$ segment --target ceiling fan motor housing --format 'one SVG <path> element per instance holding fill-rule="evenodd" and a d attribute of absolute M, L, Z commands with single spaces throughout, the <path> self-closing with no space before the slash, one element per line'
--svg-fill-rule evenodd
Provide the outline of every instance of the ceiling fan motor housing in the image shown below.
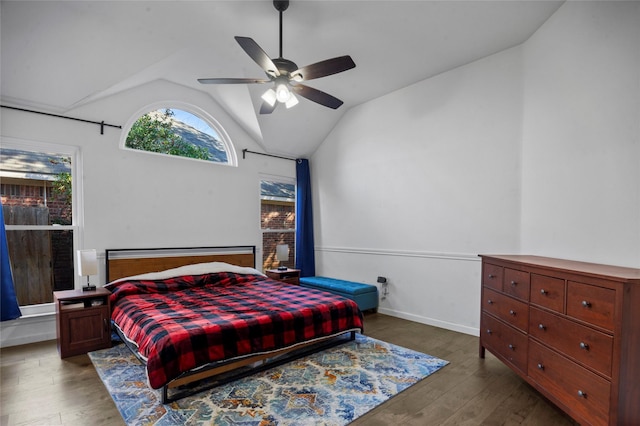
<path fill-rule="evenodd" d="M 293 62 L 287 59 L 281 58 L 271 59 L 276 66 L 281 74 L 289 75 L 298 69 L 298 66 Z"/>

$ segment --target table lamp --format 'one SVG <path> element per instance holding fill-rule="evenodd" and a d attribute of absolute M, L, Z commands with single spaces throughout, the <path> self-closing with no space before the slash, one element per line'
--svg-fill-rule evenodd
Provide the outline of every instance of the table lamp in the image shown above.
<path fill-rule="evenodd" d="M 83 291 L 92 291 L 96 290 L 96 286 L 90 285 L 89 280 L 90 275 L 98 275 L 98 266 L 96 250 L 94 249 L 89 249 L 87 250 L 77 250 L 78 275 L 87 277 L 87 285 L 83 287 Z"/>
<path fill-rule="evenodd" d="M 276 245 L 276 259 L 280 262 L 284 262 L 288 261 L 289 257 L 289 246 L 286 244 Z M 278 270 L 287 270 L 287 266 L 280 266 L 279 265 Z"/>

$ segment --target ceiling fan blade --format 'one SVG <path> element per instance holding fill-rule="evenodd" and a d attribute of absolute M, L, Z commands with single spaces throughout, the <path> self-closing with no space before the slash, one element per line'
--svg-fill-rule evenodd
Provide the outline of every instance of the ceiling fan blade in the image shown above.
<path fill-rule="evenodd" d="M 254 83 L 259 84 L 264 83 L 268 83 L 272 80 L 263 79 L 245 78 L 203 78 L 197 80 L 202 84 L 252 84 Z"/>
<path fill-rule="evenodd" d="M 263 102 L 261 106 L 260 113 L 261 114 L 270 114 L 274 111 L 276 107 L 278 102 L 276 102 L 272 105 L 266 102 Z"/>
<path fill-rule="evenodd" d="M 273 62 L 260 46 L 251 38 L 247 37 L 235 36 L 236 40 L 247 54 L 269 75 L 279 76 L 280 74 L 278 69 Z"/>
<path fill-rule="evenodd" d="M 307 86 L 298 84 L 294 86 L 291 86 L 294 91 L 300 95 L 312 101 L 322 105 L 330 108 L 335 109 L 339 108 L 343 103 L 343 101 L 317 89 Z"/>
<path fill-rule="evenodd" d="M 297 81 L 296 79 L 297 75 L 301 75 L 302 79 L 301 81 L 306 81 L 342 72 L 354 68 L 356 66 L 350 56 L 347 55 L 326 60 L 302 67 L 292 73 L 292 78 Z"/>

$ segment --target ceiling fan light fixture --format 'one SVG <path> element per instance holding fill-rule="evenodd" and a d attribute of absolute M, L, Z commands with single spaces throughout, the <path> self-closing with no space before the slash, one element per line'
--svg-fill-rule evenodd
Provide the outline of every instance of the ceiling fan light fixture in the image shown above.
<path fill-rule="evenodd" d="M 290 100 L 291 95 L 291 91 L 290 93 L 289 89 L 285 83 L 281 83 L 276 86 L 276 98 L 278 102 L 285 103 Z"/>
<path fill-rule="evenodd" d="M 288 99 L 285 103 L 286 108 L 288 109 L 298 104 L 299 102 L 299 101 L 296 96 L 292 93 L 290 93 L 289 101 Z"/>
<path fill-rule="evenodd" d="M 269 88 L 262 96 L 262 99 L 271 106 L 273 107 L 275 104 L 277 100 L 276 93 L 273 89 Z"/>

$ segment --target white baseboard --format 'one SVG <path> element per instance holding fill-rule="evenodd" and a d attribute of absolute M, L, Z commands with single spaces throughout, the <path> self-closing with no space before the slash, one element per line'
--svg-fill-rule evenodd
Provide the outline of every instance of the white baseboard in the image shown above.
<path fill-rule="evenodd" d="M 458 332 L 475 336 L 479 336 L 479 329 L 458 324 L 443 321 L 431 318 L 425 317 L 403 312 L 385 308 L 378 308 L 378 312 L 383 314 L 400 318 L 416 322 L 441 328 Z"/>

